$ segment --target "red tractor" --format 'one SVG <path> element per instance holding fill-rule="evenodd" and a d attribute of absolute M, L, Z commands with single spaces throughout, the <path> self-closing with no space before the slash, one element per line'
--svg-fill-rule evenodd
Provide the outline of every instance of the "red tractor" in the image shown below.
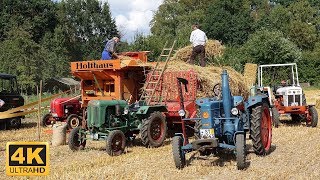
<path fill-rule="evenodd" d="M 42 124 L 45 128 L 53 124 L 57 121 L 66 121 L 69 129 L 72 129 L 81 125 L 82 117 L 82 112 L 81 105 L 79 99 L 69 98 L 57 98 L 52 101 L 51 100 L 50 109 L 50 113 L 46 114 L 42 119 Z"/>
<path fill-rule="evenodd" d="M 307 126 L 316 127 L 318 122 L 318 114 L 316 109 L 313 105 L 307 104 L 305 96 L 301 87 L 300 86 L 298 76 L 298 72 L 296 63 L 289 63 L 287 64 L 276 64 L 260 65 L 258 71 L 258 84 L 262 93 L 268 94 L 269 98 L 270 104 L 273 105 L 272 110 L 273 124 L 276 128 L 280 123 L 280 115 L 284 115 L 287 114 L 291 116 L 292 121 L 306 121 Z M 272 89 L 263 85 L 264 81 L 263 80 L 264 76 L 263 75 L 267 74 L 265 68 L 274 68 L 276 67 L 289 67 L 290 74 L 289 79 L 289 85 L 286 81 L 282 81 L 281 84 L 271 84 Z M 265 74 L 262 73 L 265 72 Z"/>

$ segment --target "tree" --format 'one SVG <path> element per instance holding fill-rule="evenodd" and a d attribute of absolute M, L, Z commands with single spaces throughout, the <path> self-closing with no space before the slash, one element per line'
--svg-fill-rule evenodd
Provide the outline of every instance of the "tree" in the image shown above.
<path fill-rule="evenodd" d="M 59 25 L 60 24 L 63 31 L 66 36 L 66 42 L 70 57 L 74 60 L 93 59 L 98 59 L 101 57 L 101 53 L 104 46 L 104 41 L 113 37 L 114 36 L 118 36 L 118 32 L 115 23 L 114 19 L 112 19 L 108 3 L 101 4 L 98 0 L 66 0 L 62 1 L 58 4 L 59 9 L 58 12 Z"/>
<path fill-rule="evenodd" d="M 309 82 L 313 85 L 320 85 L 320 73 L 319 75 L 320 69 L 320 59 L 319 61 L 320 53 L 320 45 L 318 42 L 315 46 L 314 50 L 310 51 L 304 51 L 302 54 L 302 60 L 297 62 L 298 66 L 299 76 L 300 81 L 303 82 Z"/>
<path fill-rule="evenodd" d="M 211 3 L 205 13 L 204 28 L 209 38 L 221 40 L 223 42 L 227 44 L 233 44 L 238 45 L 242 44 L 246 41 L 249 34 L 254 31 L 253 25 L 254 25 L 252 16 L 251 18 L 250 3 L 246 0 L 227 0 L 225 1 L 215 1 Z"/>
<path fill-rule="evenodd" d="M 163 4 L 158 7 L 160 8 L 156 11 L 151 23 L 151 32 L 153 36 L 157 36 L 161 38 L 163 43 L 167 40 L 173 39 L 177 39 L 177 46 L 180 47 L 189 44 L 189 38 L 191 31 L 191 25 L 196 22 L 200 24 L 200 25 L 204 22 L 205 16 L 203 12 L 209 5 L 214 0 L 164 0 Z"/>
<path fill-rule="evenodd" d="M 254 63 L 260 64 L 283 63 L 296 62 L 301 60 L 301 52 L 297 46 L 292 42 L 284 37 L 282 33 L 278 31 L 270 31 L 265 29 L 256 32 L 249 37 L 248 41 L 244 44 L 243 49 L 244 52 L 248 58 L 248 59 L 252 59 Z"/>
<path fill-rule="evenodd" d="M 3 0 L 0 4 L 0 40 L 4 40 L 9 35 L 5 32 L 9 32 L 13 28 L 17 27 L 21 27 L 30 33 L 32 40 L 36 42 L 36 43 L 40 42 L 44 35 L 46 31 L 53 31 L 57 22 L 56 23 L 55 8 L 55 4 L 50 0 L 30 0 L 26 1 L 14 0 Z"/>

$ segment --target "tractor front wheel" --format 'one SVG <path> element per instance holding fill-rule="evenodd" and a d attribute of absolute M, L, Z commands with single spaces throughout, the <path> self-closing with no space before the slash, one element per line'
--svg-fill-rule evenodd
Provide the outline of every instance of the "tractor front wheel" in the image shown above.
<path fill-rule="evenodd" d="M 273 126 L 277 128 L 279 126 L 280 122 L 280 115 L 278 111 L 274 106 L 271 110 L 272 112 L 272 122 Z"/>
<path fill-rule="evenodd" d="M 243 134 L 237 134 L 236 137 L 236 154 L 237 166 L 238 170 L 240 170 L 244 169 L 246 165 L 245 162 L 246 155 L 245 150 L 245 135 Z"/>
<path fill-rule="evenodd" d="M 21 126 L 21 118 L 19 117 L 15 118 L 13 118 L 9 120 L 8 121 L 8 127 L 14 129 L 19 129 Z"/>
<path fill-rule="evenodd" d="M 49 113 L 49 114 L 44 115 L 42 119 L 42 126 L 44 127 L 48 127 L 53 124 L 52 123 L 53 116 Z"/>
<path fill-rule="evenodd" d="M 183 138 L 180 136 L 174 136 L 172 142 L 172 151 L 175 164 L 176 168 L 181 169 L 186 165 L 185 153 L 184 153 L 182 149 L 183 143 Z"/>
<path fill-rule="evenodd" d="M 67 119 L 67 123 L 68 129 L 73 129 L 81 125 L 81 121 L 78 115 L 74 114 L 72 114 L 68 116 Z"/>
<path fill-rule="evenodd" d="M 76 151 L 84 149 L 84 148 L 86 144 L 85 134 L 80 131 L 84 131 L 83 130 L 81 127 L 77 127 L 71 131 L 69 137 L 69 141 L 68 143 L 69 147 L 72 151 Z"/>
<path fill-rule="evenodd" d="M 150 116 L 142 121 L 141 136 L 142 143 L 147 147 L 158 147 L 162 145 L 165 139 L 166 134 L 167 132 L 167 128 L 166 119 L 164 115 L 160 112 L 157 111 L 152 113 L 151 112 Z"/>
<path fill-rule="evenodd" d="M 316 127 L 318 122 L 318 114 L 316 108 L 314 106 L 310 106 L 312 107 L 309 107 L 309 116 L 308 114 L 310 121 L 309 119 L 309 124 L 307 119 L 307 125 L 310 125 L 312 127 Z"/>
<path fill-rule="evenodd" d="M 263 103 L 262 105 L 257 106 L 252 109 L 251 120 L 251 127 L 250 132 L 253 143 L 253 148 L 256 154 L 259 155 L 265 155 L 269 153 L 271 148 L 272 128 L 272 126 L 270 114 L 269 107 L 267 103 Z"/>
<path fill-rule="evenodd" d="M 107 138 L 107 142 L 106 149 L 107 153 L 111 156 L 118 156 L 122 154 L 124 152 L 126 140 L 125 136 L 123 132 L 119 130 L 115 130 L 110 132 Z"/>

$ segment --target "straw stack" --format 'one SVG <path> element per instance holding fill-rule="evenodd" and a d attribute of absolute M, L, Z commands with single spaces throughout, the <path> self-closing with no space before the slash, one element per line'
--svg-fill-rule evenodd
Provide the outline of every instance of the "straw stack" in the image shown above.
<path fill-rule="evenodd" d="M 215 40 L 208 40 L 208 41 L 205 48 L 206 50 L 206 57 L 209 58 L 218 57 L 222 56 L 225 48 L 219 41 Z M 180 49 L 174 54 L 173 59 L 175 59 L 180 60 L 185 62 L 189 60 L 192 52 L 192 46 L 190 45 L 185 47 L 184 47 Z"/>
<path fill-rule="evenodd" d="M 257 64 L 247 63 L 246 63 L 244 68 L 244 72 L 243 77 L 244 75 L 244 81 L 248 89 L 249 89 L 256 83 L 257 71 Z"/>
<path fill-rule="evenodd" d="M 201 84 L 201 89 L 197 92 L 197 97 L 210 97 L 214 96 L 213 89 L 213 87 L 217 84 L 221 83 L 221 74 L 223 69 L 226 69 L 229 75 L 229 80 L 231 91 L 233 95 L 241 95 L 245 97 L 249 96 L 248 95 L 248 90 L 245 85 L 243 76 L 239 73 L 230 67 L 217 67 L 213 66 L 201 67 L 196 65 L 192 65 L 187 63 L 180 60 L 178 60 L 172 59 L 169 63 L 166 71 L 171 71 L 188 70 L 193 69 L 196 73 L 197 71 L 199 83 Z"/>

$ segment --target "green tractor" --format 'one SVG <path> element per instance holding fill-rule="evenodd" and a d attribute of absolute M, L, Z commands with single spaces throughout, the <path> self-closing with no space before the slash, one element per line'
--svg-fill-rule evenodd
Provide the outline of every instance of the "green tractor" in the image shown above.
<path fill-rule="evenodd" d="M 167 129 L 166 120 L 164 112 L 167 112 L 167 108 L 161 105 L 147 106 L 137 103 L 130 105 L 124 100 L 92 100 L 88 102 L 87 113 L 87 118 L 82 123 L 82 127 L 78 127 L 72 130 L 69 137 L 69 148 L 74 151 L 82 149 L 86 146 L 86 140 L 90 139 L 96 141 L 106 141 L 106 151 L 111 156 L 116 156 L 122 154 L 126 146 L 126 142 L 134 140 L 137 135 L 140 134 L 141 140 L 144 146 L 149 147 L 158 147 L 162 145 L 166 135 Z"/>

